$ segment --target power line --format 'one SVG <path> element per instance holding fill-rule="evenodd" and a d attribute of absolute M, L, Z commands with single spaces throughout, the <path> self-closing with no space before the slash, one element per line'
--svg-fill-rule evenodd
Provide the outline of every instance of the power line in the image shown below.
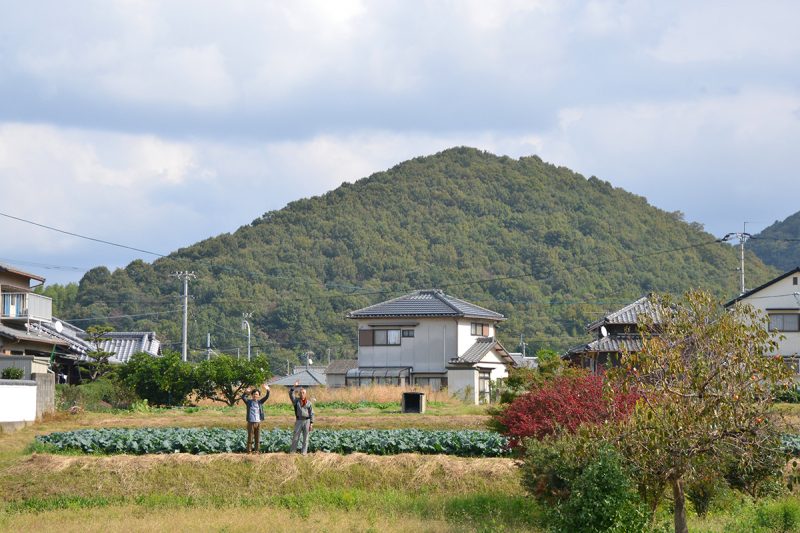
<path fill-rule="evenodd" d="M 18 265 L 33 266 L 46 269 L 64 270 L 82 272 L 88 271 L 88 269 L 74 266 L 57 265 L 46 263 L 41 263 L 30 261 L 21 260 L 5 258 L 0 258 L 0 260 L 6 263 Z"/>
<path fill-rule="evenodd" d="M 177 310 L 156 312 L 137 314 L 117 315 L 83 318 L 63 319 L 63 321 L 69 323 L 90 321 L 97 320 L 109 320 L 127 318 L 136 318 L 140 317 L 157 315 L 166 314 L 171 314 L 176 313 L 180 311 L 180 309 L 175 309 Z"/>
<path fill-rule="evenodd" d="M 100 243 L 122 248 L 140 252 L 160 257 L 167 257 L 166 255 L 142 249 L 121 244 L 83 235 L 50 226 L 0 212 L 0 216 L 2 216 L 22 222 L 72 236 Z"/>

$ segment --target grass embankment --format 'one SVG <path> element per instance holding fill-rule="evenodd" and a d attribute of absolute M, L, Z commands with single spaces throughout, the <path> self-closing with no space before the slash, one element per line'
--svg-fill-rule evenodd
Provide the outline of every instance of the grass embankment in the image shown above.
<path fill-rule="evenodd" d="M 362 529 L 372 523 L 385 522 L 390 530 L 407 530 L 406 519 L 424 526 L 418 529 L 487 529 L 531 530 L 534 509 L 520 493 L 517 469 L 509 459 L 462 459 L 444 456 L 422 456 L 409 454 L 385 457 L 354 454 L 345 456 L 320 453 L 305 457 L 274 454 L 251 456 L 236 454 L 197 456 L 183 454 L 156 456 L 62 456 L 34 454 L 4 472 L 0 485 L 3 494 L 8 495 L 0 526 L 16 527 L 29 521 L 31 513 L 45 516 L 62 509 L 113 509 L 121 506 L 139 508 L 139 515 L 155 509 L 214 509 L 230 517 L 256 509 L 270 508 L 290 520 L 311 519 L 313 514 L 356 515 L 359 520 L 347 520 Z"/>

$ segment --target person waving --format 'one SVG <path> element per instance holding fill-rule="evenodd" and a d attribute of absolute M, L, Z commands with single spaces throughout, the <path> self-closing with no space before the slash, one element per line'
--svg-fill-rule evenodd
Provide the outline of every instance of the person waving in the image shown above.
<path fill-rule="evenodd" d="M 289 398 L 293 405 L 296 419 L 293 434 L 292 441 L 289 453 L 296 452 L 298 444 L 302 437 L 302 454 L 306 456 L 308 447 L 309 437 L 313 427 L 314 416 L 312 403 L 307 397 L 307 392 L 305 388 L 300 388 L 297 395 L 294 390 L 299 386 L 299 381 L 295 381 L 294 385 L 289 390 Z"/>

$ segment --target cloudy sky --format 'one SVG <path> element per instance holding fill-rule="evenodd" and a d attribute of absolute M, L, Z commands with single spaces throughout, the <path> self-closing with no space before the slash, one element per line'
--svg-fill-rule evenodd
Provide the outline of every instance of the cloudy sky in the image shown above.
<path fill-rule="evenodd" d="M 800 210 L 800 40 L 797 36 L 800 2 L 671 1 L 611 2 L 451 0 L 426 2 L 335 0 L 277 2 L 261 0 L 189 1 L 109 0 L 66 2 L 0 0 L 0 213 L 162 254 L 242 225 L 293 200 L 321 193 L 411 158 L 463 144 L 514 157 L 533 154 L 647 197 L 651 204 L 669 211 L 679 210 L 717 236 L 746 227 L 753 233 Z M 137 256 L 150 261 L 155 256 L 91 242 L 0 216 L 0 261 L 46 276 L 50 282 L 76 281 L 92 266 L 122 267 Z"/>

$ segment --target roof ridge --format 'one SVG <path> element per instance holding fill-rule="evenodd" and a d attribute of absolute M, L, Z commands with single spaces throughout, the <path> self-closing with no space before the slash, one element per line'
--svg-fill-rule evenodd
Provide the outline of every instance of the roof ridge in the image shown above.
<path fill-rule="evenodd" d="M 447 298 L 451 298 L 456 299 L 455 297 L 450 296 L 446 294 L 440 290 L 436 289 L 430 292 L 432 295 L 444 303 L 455 312 L 461 316 L 464 316 L 465 313 L 459 309 L 449 302 Z"/>

